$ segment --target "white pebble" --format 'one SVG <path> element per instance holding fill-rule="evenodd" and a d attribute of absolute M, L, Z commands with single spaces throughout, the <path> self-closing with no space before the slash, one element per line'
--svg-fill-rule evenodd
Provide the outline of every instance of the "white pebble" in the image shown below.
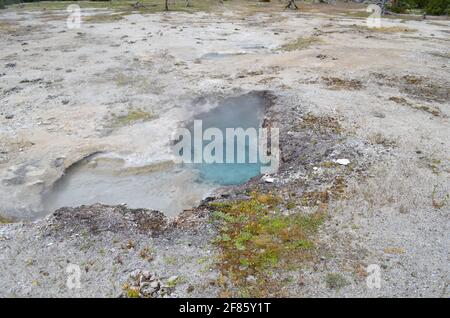
<path fill-rule="evenodd" d="M 335 162 L 341 165 L 348 165 L 350 162 L 350 160 L 346 159 L 337 159 Z"/>

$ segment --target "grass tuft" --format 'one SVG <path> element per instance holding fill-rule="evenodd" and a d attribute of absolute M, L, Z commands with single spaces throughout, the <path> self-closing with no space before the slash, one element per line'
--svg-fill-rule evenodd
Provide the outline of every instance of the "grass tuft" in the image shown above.
<path fill-rule="evenodd" d="M 329 132 L 338 134 L 342 133 L 343 129 L 339 122 L 337 118 L 333 117 L 325 116 L 317 116 L 311 113 L 307 113 L 303 118 L 298 128 L 306 129 L 310 129 L 318 132 L 323 133 Z"/>
<path fill-rule="evenodd" d="M 395 26 L 375 27 L 369 27 L 366 25 L 353 25 L 353 27 L 357 29 L 362 31 L 366 31 L 384 33 L 412 33 L 417 31 L 418 30 L 410 28 L 403 26 Z"/>
<path fill-rule="evenodd" d="M 393 96 L 389 98 L 389 100 L 401 105 L 407 106 L 415 110 L 417 110 L 428 113 L 436 117 L 445 117 L 445 116 L 439 108 L 439 107 L 435 106 L 420 104 L 416 104 L 408 101 L 405 99 L 406 98 Z"/>
<path fill-rule="evenodd" d="M 5 217 L 4 217 L 0 215 L 0 224 L 6 224 L 14 222 L 10 219 Z"/>
<path fill-rule="evenodd" d="M 335 90 L 339 90 L 343 89 L 348 90 L 359 90 L 363 88 L 364 87 L 361 81 L 353 79 L 343 79 L 335 77 L 322 77 L 323 82 L 324 81 L 328 88 Z"/>
<path fill-rule="evenodd" d="M 320 38 L 314 37 L 306 37 L 304 38 L 299 38 L 293 41 L 288 43 L 281 46 L 281 50 L 286 51 L 293 51 L 305 49 L 315 44 L 322 42 Z"/>
<path fill-rule="evenodd" d="M 349 283 L 342 274 L 338 273 L 328 273 L 325 278 L 325 281 L 328 288 L 333 289 L 340 289 L 348 285 L 349 285 Z"/>
<path fill-rule="evenodd" d="M 135 287 L 131 286 L 127 283 L 125 284 L 124 284 L 122 288 L 125 293 L 126 297 L 129 298 L 140 298 L 140 295 L 138 287 Z"/>

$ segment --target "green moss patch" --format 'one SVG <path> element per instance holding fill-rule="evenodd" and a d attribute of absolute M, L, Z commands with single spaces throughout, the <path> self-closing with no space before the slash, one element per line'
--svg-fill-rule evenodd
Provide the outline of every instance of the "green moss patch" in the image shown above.
<path fill-rule="evenodd" d="M 303 262 L 312 259 L 315 245 L 314 236 L 325 217 L 325 209 L 319 207 L 316 212 L 308 215 L 297 213 L 288 215 L 284 215 L 279 212 L 277 206 L 283 203 L 275 196 L 268 194 L 260 194 L 253 192 L 250 199 L 226 203 L 214 203 L 210 205 L 215 209 L 212 215 L 213 223 L 217 226 L 219 234 L 214 243 L 220 250 L 218 266 L 223 276 L 227 277 L 232 286 L 222 286 L 227 290 L 226 294 L 233 296 L 262 297 L 276 293 L 277 286 L 270 284 L 272 270 L 298 268 Z"/>
<path fill-rule="evenodd" d="M 302 37 L 281 46 L 281 50 L 286 51 L 293 51 L 305 49 L 315 44 L 322 42 L 319 38 L 315 37 Z"/>
<path fill-rule="evenodd" d="M 125 115 L 113 115 L 112 126 L 114 127 L 118 127 L 129 126 L 134 124 L 138 122 L 142 122 L 149 121 L 155 118 L 155 115 L 149 112 L 145 111 L 141 109 L 132 109 Z"/>

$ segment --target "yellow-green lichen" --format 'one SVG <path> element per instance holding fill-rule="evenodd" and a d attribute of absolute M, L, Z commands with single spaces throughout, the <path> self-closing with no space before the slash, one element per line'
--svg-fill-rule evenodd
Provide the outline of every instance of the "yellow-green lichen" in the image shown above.
<path fill-rule="evenodd" d="M 213 220 L 218 229 L 218 235 L 214 242 L 220 251 L 218 266 L 223 276 L 228 277 L 235 287 L 244 294 L 250 296 L 267 296 L 270 292 L 267 282 L 270 278 L 269 271 L 277 269 L 290 268 L 301 265 L 302 262 L 312 258 L 314 249 L 314 236 L 324 219 L 325 213 L 323 208 L 318 208 L 316 212 L 311 214 L 305 214 L 297 213 L 289 215 L 284 215 L 277 212 L 276 206 L 281 203 L 278 197 L 268 194 L 260 194 L 253 192 L 250 199 L 228 203 L 212 204 L 215 210 L 212 215 Z M 248 277 L 253 277 L 250 284 Z"/>

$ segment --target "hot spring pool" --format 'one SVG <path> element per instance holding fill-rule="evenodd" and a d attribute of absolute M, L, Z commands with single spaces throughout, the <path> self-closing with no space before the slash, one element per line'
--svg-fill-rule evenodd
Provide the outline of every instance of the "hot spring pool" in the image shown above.
<path fill-rule="evenodd" d="M 98 203 L 109 204 L 126 204 L 131 208 L 145 208 L 159 210 L 170 216 L 176 215 L 182 211 L 193 207 L 219 187 L 241 184 L 260 174 L 260 163 L 192 163 L 174 164 L 170 162 L 156 163 L 147 163 L 138 167 L 130 167 L 125 164 L 125 160 L 116 154 L 103 153 L 86 158 L 67 170 L 65 174 L 43 198 L 43 210 L 52 211 L 61 207 L 86 205 Z M 225 128 L 260 128 L 267 100 L 258 93 L 250 93 L 245 95 L 225 99 L 210 111 L 198 114 L 186 126 L 189 131 L 193 132 L 193 120 L 202 120 L 203 131 L 212 127 L 217 128 L 225 134 Z M 250 146 L 246 143 L 243 149 L 248 152 Z M 190 150 L 193 154 L 193 145 Z"/>

